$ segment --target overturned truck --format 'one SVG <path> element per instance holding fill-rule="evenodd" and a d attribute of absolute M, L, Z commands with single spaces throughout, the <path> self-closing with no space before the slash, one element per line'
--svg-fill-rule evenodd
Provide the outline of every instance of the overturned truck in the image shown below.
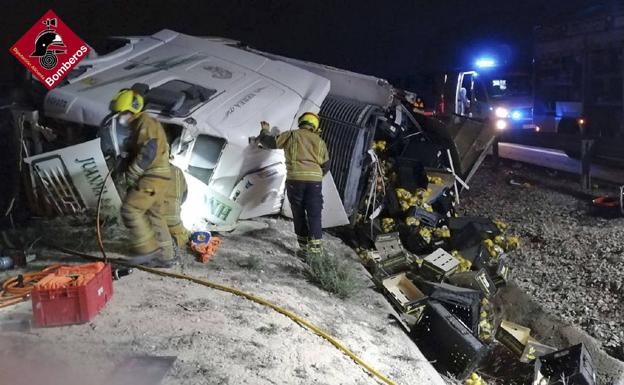
<path fill-rule="evenodd" d="M 285 164 L 282 151 L 264 151 L 249 143 L 249 138 L 258 134 L 260 120 L 269 121 L 279 132 L 294 128 L 297 116 L 306 111 L 319 112 L 323 135 L 329 147 L 331 179 L 324 181 L 325 208 L 324 227 L 354 224 L 376 160 L 370 150 L 375 140 L 383 140 L 407 164 L 409 160 L 467 179 L 494 135 L 489 126 L 477 120 L 453 115 L 426 116 L 411 109 L 401 97 L 401 93 L 384 80 L 330 67 L 260 52 L 228 39 L 193 37 L 165 29 L 151 36 L 127 38 L 125 45 L 105 55 L 95 54 L 81 62 L 60 86 L 47 92 L 34 81 L 28 85 L 29 102 L 13 104 L 13 120 L 20 134 L 29 177 L 25 178 L 28 201 L 35 213 L 62 214 L 73 213 L 94 207 L 98 190 L 105 186 L 104 203 L 113 211 L 121 202 L 114 184 L 105 181 L 108 170 L 123 153 L 129 128 L 117 126 L 109 111 L 109 101 L 118 90 L 138 84 L 146 88 L 146 110 L 162 122 L 170 139 L 172 162 L 184 171 L 189 185 L 189 195 L 182 212 L 183 221 L 188 228 L 200 229 L 217 225 L 223 228 L 234 227 L 238 220 L 289 211 L 284 199 Z M 442 91 L 451 105 L 456 99 L 457 86 L 455 76 L 447 76 Z"/>

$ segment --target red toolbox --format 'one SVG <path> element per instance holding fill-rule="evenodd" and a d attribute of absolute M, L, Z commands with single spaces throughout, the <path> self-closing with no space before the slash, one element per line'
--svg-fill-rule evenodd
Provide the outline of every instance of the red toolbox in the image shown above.
<path fill-rule="evenodd" d="M 41 327 L 85 323 L 94 318 L 113 295 L 111 265 L 107 264 L 88 282 L 83 286 L 54 289 L 38 289 L 36 286 L 32 292 L 32 304 L 33 314 L 36 325 Z"/>

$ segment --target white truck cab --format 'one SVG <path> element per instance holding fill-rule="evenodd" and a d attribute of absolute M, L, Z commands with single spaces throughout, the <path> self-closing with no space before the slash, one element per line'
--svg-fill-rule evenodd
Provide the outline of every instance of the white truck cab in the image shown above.
<path fill-rule="evenodd" d="M 294 128 L 297 116 L 306 111 L 318 112 L 330 88 L 329 80 L 291 65 L 234 47 L 227 40 L 192 37 L 168 30 L 164 30 L 151 36 L 133 39 L 125 46 L 107 55 L 80 63 L 88 69 L 64 85 L 49 91 L 44 100 L 44 116 L 61 121 L 77 123 L 84 126 L 100 127 L 110 113 L 108 104 L 117 91 L 140 83 L 150 87 L 146 99 L 146 111 L 161 121 L 167 129 L 178 133 L 172 144 L 172 162 L 186 172 L 190 195 L 182 213 L 186 225 L 199 227 L 203 218 L 215 223 L 231 223 L 236 220 L 280 212 L 285 175 L 282 151 L 265 151 L 249 144 L 248 138 L 257 135 L 260 129 L 259 122 L 265 120 L 281 130 Z M 105 153 L 119 155 L 123 137 L 121 127 L 115 127 L 112 120 L 101 134 Z M 245 179 L 244 186 L 238 186 Z"/>

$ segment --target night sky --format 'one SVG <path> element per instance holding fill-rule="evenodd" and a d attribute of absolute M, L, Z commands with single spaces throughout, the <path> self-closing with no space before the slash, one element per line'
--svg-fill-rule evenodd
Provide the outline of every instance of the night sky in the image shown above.
<path fill-rule="evenodd" d="M 66 1 L 30 1 L 4 0 L 2 44 L 6 49 L 2 65 L 2 80 L 9 79 L 12 69 L 20 68 L 16 60 L 7 52 L 11 45 L 48 9 L 54 10 L 65 23 L 87 42 L 92 42 L 109 35 L 129 35 L 150 34 L 165 28 L 194 35 L 214 35 L 240 40 L 258 49 L 396 80 L 415 74 L 458 67 L 471 63 L 474 55 L 488 47 L 516 64 L 528 66 L 531 58 L 533 25 L 555 22 L 580 11 L 590 11 L 603 1 L 574 0 L 472 1 L 376 1 L 370 0 L 348 1 L 297 0 L 287 1 L 247 1 L 239 0 L 211 1 L 92 1 L 88 2 Z M 609 7 L 621 0 L 603 0 Z"/>

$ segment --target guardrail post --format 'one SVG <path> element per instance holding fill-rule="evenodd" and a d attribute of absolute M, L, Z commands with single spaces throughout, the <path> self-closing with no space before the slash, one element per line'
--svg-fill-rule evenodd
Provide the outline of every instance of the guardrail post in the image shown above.
<path fill-rule="evenodd" d="M 499 165 L 500 160 L 499 153 L 499 138 L 500 137 L 496 136 L 492 144 L 492 153 L 493 165 L 496 169 Z"/>
<path fill-rule="evenodd" d="M 583 190 L 587 191 L 591 191 L 592 187 L 591 182 L 591 162 L 593 151 L 594 140 L 584 139 L 581 142 L 581 186 Z"/>

